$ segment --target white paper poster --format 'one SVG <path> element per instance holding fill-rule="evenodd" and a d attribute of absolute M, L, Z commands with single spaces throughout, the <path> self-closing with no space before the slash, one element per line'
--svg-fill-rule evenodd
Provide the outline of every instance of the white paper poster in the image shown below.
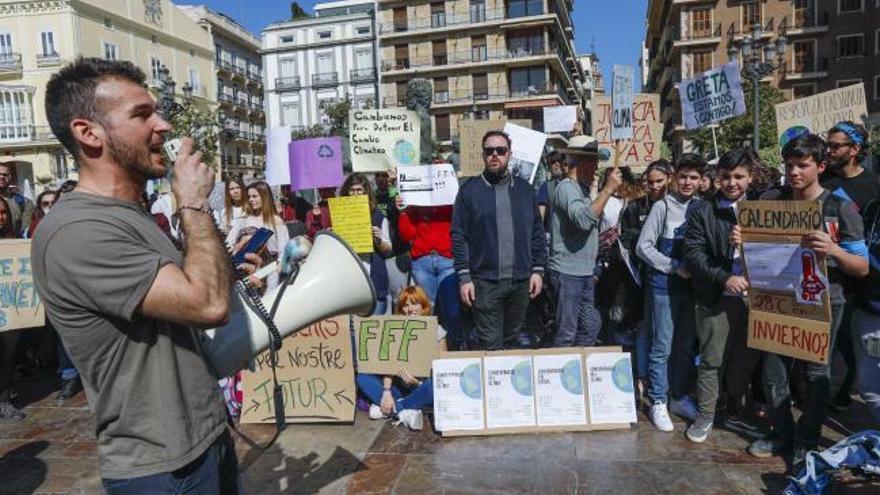
<path fill-rule="evenodd" d="M 504 132 L 511 138 L 512 156 L 509 163 L 509 167 L 512 174 L 532 183 L 542 156 L 547 137 L 546 134 L 536 131 L 511 123 L 507 123 L 504 128 Z"/>
<path fill-rule="evenodd" d="M 633 100 L 634 70 L 632 66 L 615 65 L 613 67 L 612 106 L 612 118 L 611 137 L 616 140 L 628 140 L 633 139 Z"/>
<path fill-rule="evenodd" d="M 483 383 L 480 357 L 472 358 L 440 359 L 433 360 L 433 381 L 435 428 L 439 431 L 478 430 L 484 429 L 483 391 Z"/>
<path fill-rule="evenodd" d="M 576 425 L 583 426 L 587 424 L 583 379 L 582 356 L 578 354 L 544 355 L 533 355 L 537 425 L 542 426 Z"/>
<path fill-rule="evenodd" d="M 589 407 L 591 424 L 610 424 L 633 423 L 637 422 L 631 361 L 630 353 L 594 353 L 587 356 L 586 361 L 588 384 Z"/>
<path fill-rule="evenodd" d="M 270 185 L 287 185 L 291 183 L 290 174 L 288 146 L 291 141 L 291 131 L 289 127 L 276 127 L 268 129 L 267 140 L 265 171 L 266 182 Z"/>
<path fill-rule="evenodd" d="M 405 204 L 409 206 L 438 206 L 454 204 L 459 187 L 458 179 L 452 164 L 433 164 L 429 165 L 406 167 L 399 167 L 398 172 L 398 183 L 399 191 Z"/>
<path fill-rule="evenodd" d="M 731 62 L 718 68 L 705 72 L 690 80 L 682 81 L 679 86 L 679 91 L 685 128 L 689 130 L 705 127 L 711 124 L 744 114 L 746 110 L 741 82 L 739 66 L 736 62 Z"/>
<path fill-rule="evenodd" d="M 528 355 L 513 355 L 509 356 L 489 356 L 484 358 L 484 370 L 486 398 L 486 420 L 488 428 L 515 427 L 530 427 L 536 425 L 533 376 L 532 371 L 532 358 Z"/>
<path fill-rule="evenodd" d="M 803 255 L 812 251 L 802 249 L 798 244 L 748 242 L 743 245 L 745 255 L 748 265 L 749 283 L 753 288 L 796 294 L 801 286 L 803 274 Z M 819 271 L 818 276 L 825 278 Z M 827 279 L 825 283 L 827 288 Z"/>
<path fill-rule="evenodd" d="M 416 112 L 401 108 L 351 110 L 349 116 L 350 138 L 350 156 L 354 172 L 373 172 L 386 171 L 394 167 L 418 165 L 420 156 L 420 136 L 421 122 Z"/>
<path fill-rule="evenodd" d="M 544 133 L 567 132 L 572 132 L 574 126 L 577 121 L 577 106 L 562 106 L 544 107 Z"/>

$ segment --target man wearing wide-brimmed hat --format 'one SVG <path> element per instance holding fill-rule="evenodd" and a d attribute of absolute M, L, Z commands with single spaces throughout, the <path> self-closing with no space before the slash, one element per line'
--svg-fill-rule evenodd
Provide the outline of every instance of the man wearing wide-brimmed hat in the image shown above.
<path fill-rule="evenodd" d="M 557 298 L 556 305 L 556 316 L 557 330 L 553 343 L 554 347 L 583 346 L 594 346 L 601 327 L 601 317 L 594 303 L 594 283 L 593 274 L 597 259 L 600 218 L 607 201 L 622 183 L 621 173 L 616 167 L 610 172 L 605 185 L 595 200 L 591 200 L 589 193 L 591 183 L 595 180 L 598 161 L 598 144 L 595 138 L 587 135 L 578 135 L 570 138 L 568 146 L 560 151 L 567 156 L 563 165 L 564 177 L 556 186 L 550 199 L 551 211 L 551 250 L 549 268 L 550 280 Z"/>

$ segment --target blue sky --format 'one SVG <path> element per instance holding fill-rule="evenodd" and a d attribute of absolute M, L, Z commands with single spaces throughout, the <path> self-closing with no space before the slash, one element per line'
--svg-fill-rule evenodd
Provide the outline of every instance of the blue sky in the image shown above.
<path fill-rule="evenodd" d="M 612 65 L 616 63 L 637 66 L 640 46 L 644 36 L 647 0 L 576 0 L 574 14 L 575 40 L 578 53 L 590 52 L 593 44 L 600 58 L 603 73 L 607 83 L 610 79 Z M 233 18 L 257 35 L 269 23 L 289 18 L 291 1 L 287 0 L 201 0 L 189 0 L 193 3 L 203 3 L 214 10 L 219 11 Z M 316 1 L 300 1 L 300 5 L 310 12 Z M 177 3 L 191 3 L 182 0 Z"/>

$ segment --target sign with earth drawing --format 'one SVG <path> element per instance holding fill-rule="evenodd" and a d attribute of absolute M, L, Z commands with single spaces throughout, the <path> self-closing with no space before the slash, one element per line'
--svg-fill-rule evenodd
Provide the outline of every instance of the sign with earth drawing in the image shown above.
<path fill-rule="evenodd" d="M 377 172 L 386 171 L 396 167 L 419 165 L 421 124 L 417 113 L 406 109 L 396 108 L 382 109 L 352 110 L 349 115 L 350 139 L 350 155 L 353 171 L 358 172 Z"/>

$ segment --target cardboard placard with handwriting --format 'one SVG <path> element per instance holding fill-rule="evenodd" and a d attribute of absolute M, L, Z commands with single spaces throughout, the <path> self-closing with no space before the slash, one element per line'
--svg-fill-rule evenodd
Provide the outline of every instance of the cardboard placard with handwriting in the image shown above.
<path fill-rule="evenodd" d="M 823 135 L 837 123 L 842 121 L 863 122 L 863 116 L 867 115 L 866 95 L 864 83 L 860 83 L 775 105 L 775 111 L 780 145 L 806 130 L 816 134 Z"/>
<path fill-rule="evenodd" d="M 328 200 L 329 208 L 333 231 L 337 234 L 358 254 L 369 254 L 373 252 L 373 240 L 369 198 L 365 195 L 334 197 Z"/>
<path fill-rule="evenodd" d="M 278 354 L 279 361 L 276 370 L 279 384 L 283 390 L 286 419 L 290 423 L 349 422 L 354 420 L 356 393 L 352 348 L 348 316 L 341 316 L 321 321 L 285 338 Z M 267 351 L 255 357 L 255 371 L 242 371 L 244 398 L 241 417 L 242 423 L 274 423 L 274 413 L 272 372 Z"/>
<path fill-rule="evenodd" d="M 503 130 L 508 122 L 531 129 L 531 121 L 526 119 L 496 119 L 484 120 L 462 119 L 458 125 L 460 141 L 460 164 L 459 171 L 462 177 L 469 177 L 478 176 L 484 171 L 484 164 L 482 152 L 482 137 L 491 130 Z"/>
<path fill-rule="evenodd" d="M 738 222 L 743 232 L 743 258 L 746 275 L 749 281 L 748 298 L 749 303 L 748 336 L 749 347 L 813 362 L 827 363 L 830 358 L 830 291 L 825 260 L 812 251 L 800 246 L 801 236 L 825 228 L 834 229 L 834 226 L 826 226 L 820 203 L 816 201 L 743 201 L 738 208 Z"/>
<path fill-rule="evenodd" d="M 660 99 L 658 94 L 636 94 L 633 99 L 632 112 L 632 139 L 615 141 L 611 134 L 613 115 L 611 98 L 603 95 L 596 96 L 592 116 L 592 131 L 598 142 L 601 156 L 608 156 L 607 160 L 600 162 L 600 167 L 610 167 L 616 165 L 629 167 L 635 172 L 642 172 L 651 162 L 660 158 L 664 127 L 660 119 Z"/>
<path fill-rule="evenodd" d="M 438 327 L 437 318 L 433 316 L 423 317 L 410 317 L 399 315 L 389 316 L 353 317 L 357 354 L 358 372 L 387 375 L 397 375 L 402 368 L 417 377 L 430 377 L 432 360 L 437 356 L 437 337 Z"/>
<path fill-rule="evenodd" d="M 31 240 L 1 240 L 0 245 L 0 332 L 22 328 L 41 327 L 45 325 L 44 307 L 34 284 L 31 263 Z"/>

